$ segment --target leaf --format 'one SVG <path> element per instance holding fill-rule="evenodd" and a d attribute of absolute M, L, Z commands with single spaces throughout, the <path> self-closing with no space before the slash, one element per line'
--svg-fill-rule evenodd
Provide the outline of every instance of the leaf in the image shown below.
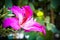
<path fill-rule="evenodd" d="M 27 5 L 28 4 L 28 0 L 23 0 L 22 3 L 22 5 Z"/>
<path fill-rule="evenodd" d="M 17 2 L 20 7 L 28 4 L 28 0 L 18 0 L 18 2 Z"/>
<path fill-rule="evenodd" d="M 11 7 L 12 7 L 12 0 L 5 0 L 5 4 L 6 8 Z"/>
<path fill-rule="evenodd" d="M 35 10 L 34 5 L 31 3 L 29 3 L 30 6 L 33 11 Z"/>
<path fill-rule="evenodd" d="M 12 14 L 12 12 L 7 9 L 11 7 L 12 7 L 12 0 L 5 0 L 5 8 L 8 10 L 5 10 L 7 14 L 5 17 L 8 17 L 8 14 Z"/>
<path fill-rule="evenodd" d="M 43 25 L 44 25 L 45 21 L 44 23 L 44 18 L 42 17 L 36 17 L 36 21 Z"/>
<path fill-rule="evenodd" d="M 29 35 L 29 39 L 27 40 L 36 40 L 37 34 L 36 32 L 28 32 L 30 33 L 25 33 L 25 35 Z"/>
<path fill-rule="evenodd" d="M 54 24 L 51 24 L 52 28 L 51 31 L 54 33 L 59 33 L 59 29 L 58 31 L 56 27 Z"/>
<path fill-rule="evenodd" d="M 51 0 L 51 2 L 50 6 L 55 9 L 60 5 L 60 0 Z"/>
<path fill-rule="evenodd" d="M 36 40 L 44 40 L 44 38 L 40 36 L 37 36 Z"/>
<path fill-rule="evenodd" d="M 7 11 L 7 15 L 6 13 L 5 18 L 9 17 L 14 16 L 12 13 L 12 11 Z"/>
<path fill-rule="evenodd" d="M 50 23 L 50 17 L 48 16 L 46 16 L 45 21 L 45 23 Z"/>
<path fill-rule="evenodd" d="M 53 33 L 57 33 L 55 32 L 59 33 L 59 32 L 54 24 L 49 23 L 48 22 L 46 27 L 48 31 L 52 31 Z"/>
<path fill-rule="evenodd" d="M 52 29 L 50 24 L 48 22 L 46 25 L 47 30 L 51 30 Z"/>
<path fill-rule="evenodd" d="M 46 33 L 46 37 L 45 35 L 44 40 L 53 40 L 53 33 L 52 32 L 47 30 Z"/>

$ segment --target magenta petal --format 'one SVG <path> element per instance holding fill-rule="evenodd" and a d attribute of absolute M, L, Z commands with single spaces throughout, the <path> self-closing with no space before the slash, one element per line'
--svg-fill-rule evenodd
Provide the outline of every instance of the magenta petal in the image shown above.
<path fill-rule="evenodd" d="M 21 27 L 24 29 L 30 31 L 34 31 L 43 32 L 41 33 L 46 34 L 45 27 L 46 26 L 43 26 L 40 24 L 34 21 L 32 17 L 30 20 L 26 21 L 26 24 L 25 22 L 24 27 Z"/>
<path fill-rule="evenodd" d="M 29 7 L 31 6 L 24 6 L 21 8 L 25 10 L 25 17 L 28 18 L 32 16 L 33 12 L 31 8 Z"/>
<path fill-rule="evenodd" d="M 7 18 L 3 20 L 3 24 L 2 24 L 5 29 L 6 27 L 10 26 L 15 30 L 19 30 L 20 28 L 20 26 L 18 24 L 18 20 L 15 18 Z"/>
<path fill-rule="evenodd" d="M 12 12 L 16 15 L 19 20 L 19 24 L 23 24 L 29 17 L 30 19 L 33 13 L 31 8 L 29 7 L 31 6 L 24 6 L 21 8 L 18 6 L 13 6 L 11 9 Z"/>
<path fill-rule="evenodd" d="M 14 14 L 18 16 L 18 14 L 23 14 L 23 13 L 22 9 L 18 6 L 13 6 L 11 9 L 11 10 Z"/>
<path fill-rule="evenodd" d="M 14 23 L 16 22 L 10 24 L 13 29 L 15 30 L 19 30 L 20 29 L 20 25 L 19 27 L 18 23 Z"/>
<path fill-rule="evenodd" d="M 19 20 L 20 25 L 21 24 L 23 19 L 24 13 L 22 9 L 18 6 L 13 6 L 11 9 L 12 12 L 16 15 Z"/>
<path fill-rule="evenodd" d="M 35 23 L 34 25 L 33 23 L 33 28 L 30 29 L 30 30 L 42 32 L 45 36 L 46 34 L 46 30 L 45 26 L 42 25 L 36 22 Z"/>

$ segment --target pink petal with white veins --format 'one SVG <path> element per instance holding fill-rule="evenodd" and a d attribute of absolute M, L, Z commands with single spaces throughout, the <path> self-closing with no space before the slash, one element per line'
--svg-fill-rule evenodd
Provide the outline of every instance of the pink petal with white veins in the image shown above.
<path fill-rule="evenodd" d="M 28 22 L 27 20 L 25 24 L 23 24 L 24 26 L 22 28 L 28 31 L 34 31 L 43 32 L 41 33 L 46 34 L 45 27 L 38 23 L 33 20 L 33 18 L 31 18 Z"/>

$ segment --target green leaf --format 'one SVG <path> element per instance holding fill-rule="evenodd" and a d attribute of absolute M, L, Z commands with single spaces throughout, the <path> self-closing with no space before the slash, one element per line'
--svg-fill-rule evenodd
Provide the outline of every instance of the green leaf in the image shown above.
<path fill-rule="evenodd" d="M 49 30 L 52 31 L 53 33 L 57 33 L 55 32 L 59 33 L 59 32 L 54 24 L 48 23 L 47 23 L 46 27 L 49 32 Z"/>
<path fill-rule="evenodd" d="M 7 11 L 7 15 L 5 16 L 6 18 L 9 17 L 14 16 L 12 13 L 12 11 Z"/>
<path fill-rule="evenodd" d="M 46 26 L 47 30 L 51 30 L 52 28 L 51 24 L 49 23 L 47 23 Z"/>
<path fill-rule="evenodd" d="M 27 5 L 28 4 L 28 0 L 23 0 L 22 3 L 22 5 Z"/>
<path fill-rule="evenodd" d="M 43 37 L 39 36 L 37 36 L 36 40 L 44 40 Z"/>
<path fill-rule="evenodd" d="M 5 10 L 7 14 L 5 17 L 8 17 L 8 14 L 12 14 L 12 12 L 7 9 L 10 7 L 12 7 L 12 0 L 5 0 L 5 6 L 7 10 Z"/>
<path fill-rule="evenodd" d="M 53 40 L 53 33 L 52 32 L 47 30 L 46 33 L 46 37 L 45 35 L 44 40 Z"/>
<path fill-rule="evenodd" d="M 54 24 L 51 24 L 52 28 L 51 31 L 54 33 L 59 33 L 59 29 L 58 31 L 56 27 Z"/>
<path fill-rule="evenodd" d="M 39 19 L 41 18 L 40 17 L 36 17 L 36 21 L 43 25 L 44 25 L 44 18 Z"/>
<path fill-rule="evenodd" d="M 34 5 L 31 3 L 29 3 L 30 6 L 33 11 L 35 10 Z"/>
<path fill-rule="evenodd" d="M 60 5 L 60 0 L 51 0 L 51 2 L 50 6 L 55 9 Z"/>
<path fill-rule="evenodd" d="M 6 8 L 11 7 L 12 7 L 12 0 L 5 0 L 5 4 Z"/>
<path fill-rule="evenodd" d="M 26 33 L 25 31 L 25 35 L 29 35 L 29 39 L 27 40 L 36 40 L 37 34 L 36 32 L 32 32 Z"/>
<path fill-rule="evenodd" d="M 46 16 L 45 21 L 45 23 L 50 23 L 50 17 L 48 16 Z"/>
<path fill-rule="evenodd" d="M 28 4 L 28 0 L 18 0 L 18 4 L 20 7 Z"/>

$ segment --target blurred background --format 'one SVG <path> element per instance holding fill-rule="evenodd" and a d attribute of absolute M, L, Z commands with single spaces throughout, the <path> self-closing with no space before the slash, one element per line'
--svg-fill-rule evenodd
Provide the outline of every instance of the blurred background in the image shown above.
<path fill-rule="evenodd" d="M 0 0 L 0 39 L 14 39 L 27 40 L 60 40 L 60 0 Z M 11 16 L 12 12 L 7 10 L 9 9 L 7 8 L 14 6 L 12 5 L 16 5 L 21 7 L 25 5 L 29 5 L 30 6 L 34 13 L 33 14 L 34 19 L 35 18 L 37 22 L 41 23 L 41 24 L 46 26 L 46 36 L 42 35 L 42 33 L 38 33 L 32 32 L 27 33 L 22 30 L 18 31 L 15 31 L 10 28 L 5 29 L 5 28 L 2 27 L 2 20 L 7 17 Z M 19 35 L 21 36 L 16 36 L 15 33 L 18 35 Z M 14 37 L 15 35 L 15 39 Z"/>

